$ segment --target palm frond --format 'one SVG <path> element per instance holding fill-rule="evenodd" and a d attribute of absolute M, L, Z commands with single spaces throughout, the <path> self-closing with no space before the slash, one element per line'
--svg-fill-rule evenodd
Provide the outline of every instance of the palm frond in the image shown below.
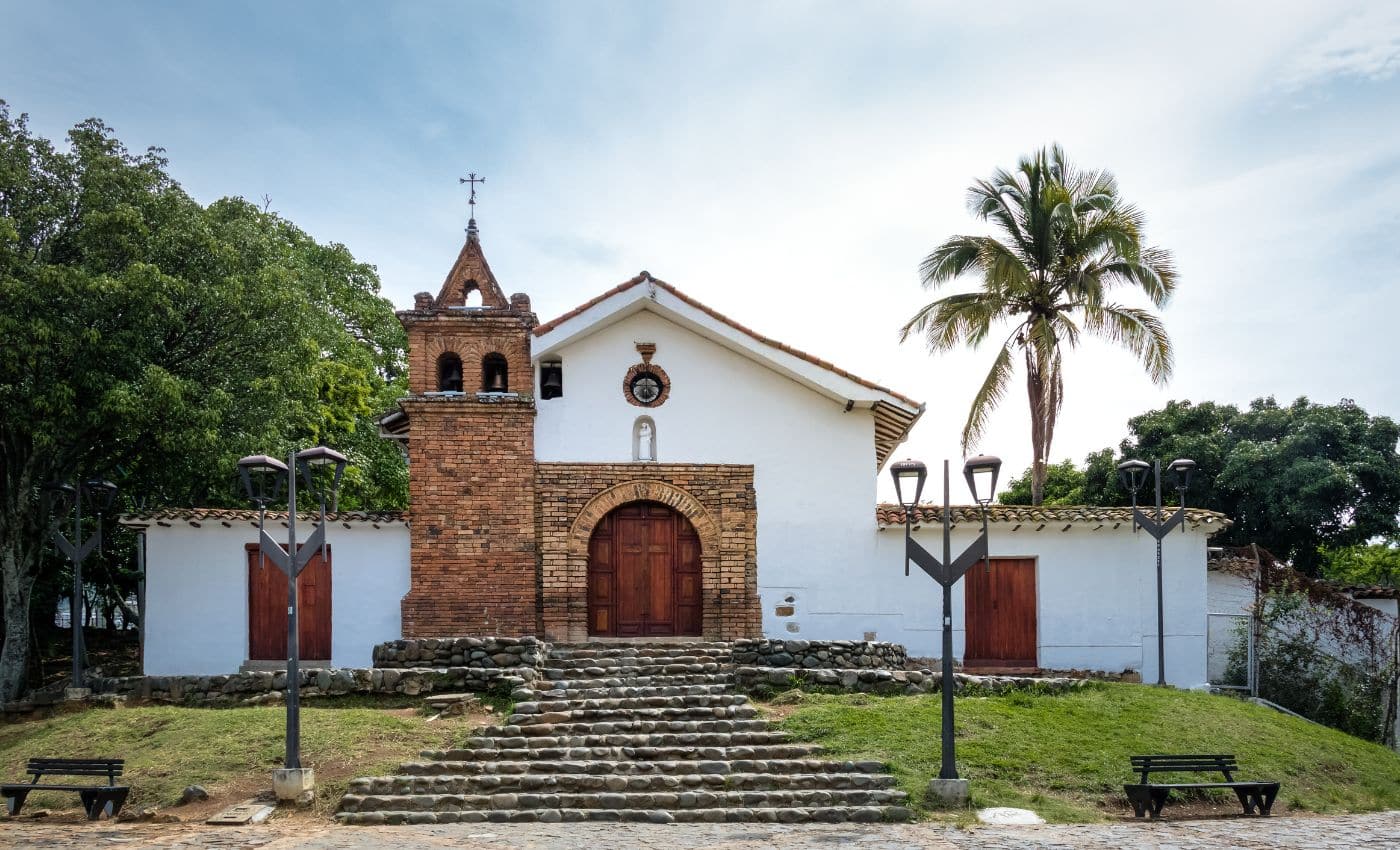
<path fill-rule="evenodd" d="M 1014 369 L 1012 358 L 1012 341 L 1017 332 L 1013 332 L 1003 343 L 988 373 L 973 400 L 962 434 L 962 449 L 968 453 L 983 435 L 991 414 L 1004 397 Z"/>
<path fill-rule="evenodd" d="M 1148 310 L 1115 304 L 1106 304 L 1094 309 L 1085 308 L 1085 330 L 1126 348 L 1140 359 L 1153 382 L 1163 384 L 1170 378 L 1174 361 L 1174 354 L 1170 340 L 1159 318 Z"/>
<path fill-rule="evenodd" d="M 935 353 L 950 350 L 963 343 L 976 347 L 985 339 L 995 322 L 1005 314 L 1008 306 L 1006 301 L 993 293 L 979 291 L 947 296 L 923 307 L 901 330 L 901 343 L 914 333 L 924 336 L 929 351 Z"/>

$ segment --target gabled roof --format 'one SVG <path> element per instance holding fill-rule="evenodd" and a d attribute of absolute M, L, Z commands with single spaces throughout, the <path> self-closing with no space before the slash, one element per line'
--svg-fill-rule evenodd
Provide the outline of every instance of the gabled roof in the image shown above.
<path fill-rule="evenodd" d="M 474 219 L 467 228 L 467 238 L 456 261 L 449 272 L 434 303 L 437 309 L 465 306 L 467 297 L 473 289 L 481 292 L 483 307 L 506 308 L 510 305 L 487 263 L 479 241 L 479 235 Z"/>
<path fill-rule="evenodd" d="M 875 420 L 877 469 L 881 467 L 925 410 L 925 405 L 893 390 L 860 377 L 825 360 L 760 334 L 685 294 L 673 286 L 644 272 L 533 330 L 537 340 L 533 356 L 539 358 L 637 312 L 647 309 L 841 403 L 872 410 Z"/>

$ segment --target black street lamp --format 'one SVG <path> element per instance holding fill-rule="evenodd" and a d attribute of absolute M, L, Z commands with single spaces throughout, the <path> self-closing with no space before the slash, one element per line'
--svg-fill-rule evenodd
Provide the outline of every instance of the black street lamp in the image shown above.
<path fill-rule="evenodd" d="M 72 600 L 70 607 L 70 621 L 72 629 L 72 653 L 71 688 L 84 688 L 84 665 L 85 645 L 83 631 L 85 616 L 82 563 L 95 550 L 100 550 L 102 538 L 101 515 L 112 506 L 118 488 L 111 481 L 93 478 L 74 484 L 55 482 L 44 486 L 56 515 L 64 516 L 73 511 L 73 541 L 68 540 L 56 525 L 52 533 L 54 545 L 72 562 L 73 581 Z M 89 538 L 83 539 L 82 522 L 84 500 L 98 517 L 97 529 Z"/>
<path fill-rule="evenodd" d="M 311 784 L 310 772 L 302 770 L 299 749 L 299 647 L 297 578 L 319 550 L 324 551 L 326 543 L 325 526 L 327 497 L 332 503 L 332 511 L 338 506 L 338 490 L 347 461 L 343 455 L 323 445 L 290 454 L 287 464 L 266 455 L 244 457 L 237 463 L 247 496 L 259 512 L 259 548 L 261 556 L 277 565 L 288 577 L 288 650 L 286 708 L 286 752 L 284 765 L 286 772 L 297 771 L 298 790 L 308 790 Z M 298 546 L 296 533 L 298 476 L 319 500 L 320 517 L 314 532 L 303 545 Z M 285 548 L 264 529 L 264 517 L 267 505 L 277 500 L 284 486 L 287 490 L 289 539 Z M 320 474 L 322 470 L 329 470 L 329 476 Z"/>
<path fill-rule="evenodd" d="M 1179 506 L 1165 522 L 1163 516 L 1161 463 L 1159 459 L 1150 466 L 1142 460 L 1130 459 L 1118 465 L 1120 484 L 1131 493 L 1135 532 L 1140 526 L 1156 539 L 1157 634 L 1158 652 L 1158 686 L 1166 686 L 1164 667 L 1164 616 L 1162 542 L 1166 535 L 1183 522 L 1185 514 L 1185 494 L 1197 465 L 1193 460 L 1178 458 L 1167 465 L 1179 495 Z M 1149 517 L 1137 507 L 1137 496 L 1146 481 L 1146 476 L 1149 469 L 1153 472 L 1155 493 L 1155 509 L 1153 517 Z"/>
<path fill-rule="evenodd" d="M 941 560 L 930 553 L 912 537 L 912 524 L 927 474 L 927 467 L 921 462 L 908 460 L 891 465 L 897 497 L 904 511 L 906 528 L 906 576 L 911 560 L 942 586 L 942 756 L 939 780 L 959 780 L 955 762 L 953 698 L 954 685 L 951 588 L 974 565 L 988 558 L 987 507 L 993 496 L 1001 462 L 997 457 L 983 455 L 970 459 L 965 463 L 964 476 L 974 499 L 980 507 L 983 527 L 979 537 L 954 560 L 951 549 L 951 520 L 949 463 L 944 461 L 943 540 L 943 555 Z M 965 798 L 965 788 L 959 794 Z"/>

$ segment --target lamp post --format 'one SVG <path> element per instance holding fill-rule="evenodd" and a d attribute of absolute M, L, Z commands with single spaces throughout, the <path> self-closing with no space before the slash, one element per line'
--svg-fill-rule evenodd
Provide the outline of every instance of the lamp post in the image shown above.
<path fill-rule="evenodd" d="M 70 622 L 72 630 L 72 654 L 71 687 L 78 690 L 85 687 L 84 665 L 85 645 L 83 631 L 85 616 L 82 563 L 95 550 L 100 549 L 102 537 L 101 514 L 112 506 L 118 487 L 110 481 L 94 478 L 80 482 L 76 485 L 56 482 L 46 485 L 44 489 L 55 502 L 55 513 L 62 516 L 73 513 L 73 540 L 67 539 L 57 525 L 51 533 L 55 546 L 72 562 L 73 582 Z M 83 538 L 82 522 L 84 501 L 88 502 L 98 518 L 97 530 L 89 537 Z"/>
<path fill-rule="evenodd" d="M 280 799 L 293 799 L 314 787 L 314 773 L 310 768 L 303 769 L 300 761 L 299 686 L 299 648 L 297 578 L 314 556 L 325 548 L 326 501 L 329 495 L 333 512 L 338 506 L 338 489 L 347 462 L 344 456 L 323 445 L 290 454 L 287 464 L 266 455 L 244 457 L 238 463 L 241 479 L 247 495 L 259 512 L 259 550 L 262 557 L 274 563 L 286 574 L 288 581 L 288 651 L 286 697 L 286 751 L 283 769 L 274 773 L 274 789 Z M 298 546 L 296 533 L 298 476 L 319 500 L 319 522 L 305 544 Z M 284 485 L 287 490 L 288 512 L 288 541 L 285 549 L 263 528 L 267 504 L 277 501 Z M 322 468 L 331 470 L 330 481 L 317 474 Z"/>
<path fill-rule="evenodd" d="M 1001 462 L 998 458 L 984 455 L 967 460 L 964 469 L 964 476 L 974 499 L 980 507 L 983 528 L 977 539 L 954 560 L 951 549 L 951 520 L 949 464 L 944 460 L 943 551 L 941 560 L 930 553 L 912 537 L 913 518 L 927 475 L 927 466 L 911 459 L 891 465 L 897 497 L 904 511 L 906 530 L 905 572 L 907 576 L 911 560 L 942 587 L 942 695 L 941 764 L 939 776 L 929 787 L 946 800 L 962 802 L 967 798 L 966 781 L 959 778 L 955 762 L 953 690 L 954 686 L 951 588 L 973 565 L 988 558 L 987 506 L 993 495 Z M 979 481 L 985 485 L 984 495 L 979 495 Z"/>
<path fill-rule="evenodd" d="M 1158 649 L 1157 686 L 1166 686 L 1164 667 L 1165 662 L 1162 540 L 1175 528 L 1183 523 L 1185 508 L 1185 495 L 1191 476 L 1197 465 L 1193 460 L 1179 458 L 1168 464 L 1168 472 L 1172 473 L 1180 504 L 1170 517 L 1163 519 L 1161 460 L 1156 460 L 1151 466 L 1142 460 L 1130 459 L 1118 465 L 1120 483 L 1131 494 L 1135 533 L 1140 526 L 1156 539 L 1157 639 Z M 1146 480 L 1146 475 L 1150 468 L 1154 478 L 1155 500 L 1154 516 L 1150 517 L 1138 508 L 1137 497 Z"/>

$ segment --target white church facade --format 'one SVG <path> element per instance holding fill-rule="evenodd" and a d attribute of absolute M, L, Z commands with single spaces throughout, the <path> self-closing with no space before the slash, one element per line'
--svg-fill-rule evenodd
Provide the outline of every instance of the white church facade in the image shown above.
<path fill-rule="evenodd" d="M 486 262 L 475 226 L 436 298 L 424 292 L 399 316 L 409 333 L 410 395 L 380 420 L 382 436 L 403 442 L 409 458 L 409 512 L 333 516 L 328 557 L 303 574 L 303 658 L 345 667 L 369 666 L 373 645 L 400 637 L 536 634 L 555 642 L 664 637 L 881 640 L 905 644 L 913 656 L 934 656 L 939 644 L 938 587 L 917 570 L 904 576 L 902 508 L 877 504 L 877 477 L 924 412 L 923 404 L 753 331 L 645 272 L 558 318 L 539 324 L 525 295 L 505 296 Z M 1156 678 L 1156 583 L 1152 537 L 1134 533 L 1127 509 L 991 506 L 990 567 L 971 570 L 954 592 L 955 655 L 975 667 L 1137 671 L 1148 681 Z M 215 509 L 166 509 L 123 518 L 146 533 L 145 667 L 147 675 L 220 674 L 285 653 L 285 604 L 257 565 L 255 514 Z M 1185 531 L 1168 537 L 1164 549 L 1167 680 L 1188 687 L 1206 682 L 1206 546 L 1229 521 L 1207 511 L 1189 511 Z M 942 533 L 939 509 L 922 506 L 915 517 L 916 536 L 933 550 Z M 981 528 L 975 508 L 954 508 L 954 546 L 967 545 Z"/>

